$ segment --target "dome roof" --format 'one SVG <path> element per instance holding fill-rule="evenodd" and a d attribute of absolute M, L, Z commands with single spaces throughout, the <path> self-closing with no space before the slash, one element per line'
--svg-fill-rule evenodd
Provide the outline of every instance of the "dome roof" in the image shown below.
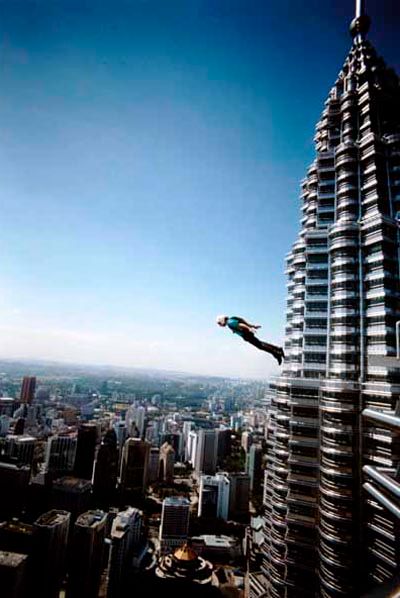
<path fill-rule="evenodd" d="M 183 546 L 175 550 L 174 555 L 174 556 L 177 560 L 184 561 L 193 561 L 197 559 L 198 557 L 197 553 L 186 543 Z"/>

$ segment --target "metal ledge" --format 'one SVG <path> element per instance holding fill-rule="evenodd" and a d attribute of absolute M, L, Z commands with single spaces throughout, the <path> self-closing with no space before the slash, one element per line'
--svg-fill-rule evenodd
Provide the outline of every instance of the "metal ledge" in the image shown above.
<path fill-rule="evenodd" d="M 400 499 L 400 483 L 391 477 L 374 467 L 367 465 L 363 467 L 363 472 L 366 474 L 388 491 L 396 497 Z"/>
<path fill-rule="evenodd" d="M 374 486 L 369 483 L 364 483 L 363 488 L 385 508 L 387 509 L 399 519 L 400 519 L 400 508 L 396 504 L 391 501 Z"/>
<path fill-rule="evenodd" d="M 368 355 L 368 365 L 375 367 L 381 367 L 395 369 L 400 369 L 400 359 L 394 356 L 372 355 Z"/>
<path fill-rule="evenodd" d="M 363 410 L 362 414 L 365 418 L 370 420 L 377 424 L 385 426 L 393 429 L 400 430 L 400 417 L 388 412 L 382 412 L 367 408 Z"/>

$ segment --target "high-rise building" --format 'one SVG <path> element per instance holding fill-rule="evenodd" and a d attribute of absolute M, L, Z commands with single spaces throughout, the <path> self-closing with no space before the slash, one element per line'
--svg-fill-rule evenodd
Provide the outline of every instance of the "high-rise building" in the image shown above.
<path fill-rule="evenodd" d="M 93 424 L 82 424 L 79 428 L 78 432 L 76 454 L 75 458 L 74 471 L 75 476 L 83 479 L 92 480 L 97 437 L 97 427 Z"/>
<path fill-rule="evenodd" d="M 27 404 L 31 404 L 33 400 L 35 395 L 36 381 L 36 377 L 24 376 L 21 389 L 20 398 L 21 403 Z"/>
<path fill-rule="evenodd" d="M 215 473 L 217 462 L 217 432 L 215 429 L 209 430 L 199 429 L 196 449 L 195 468 L 196 475 L 198 476 L 203 473 L 211 475 Z"/>
<path fill-rule="evenodd" d="M 59 511 L 53 510 L 42 515 L 34 522 L 35 534 L 35 550 L 36 554 L 34 575 L 35 579 L 35 589 L 34 594 L 39 595 L 43 598 L 58 598 L 62 581 L 66 573 L 67 561 L 67 547 L 70 518 L 70 513 L 63 511 Z"/>
<path fill-rule="evenodd" d="M 182 456 L 184 461 L 188 463 L 190 455 L 189 452 L 189 435 L 192 430 L 194 426 L 194 422 L 192 421 L 184 421 L 183 424 L 182 436 L 183 448 L 183 454 Z"/>
<path fill-rule="evenodd" d="M 220 466 L 231 452 L 231 439 L 232 431 L 229 429 L 217 429 L 217 462 Z"/>
<path fill-rule="evenodd" d="M 15 553 L 26 556 L 24 571 L 24 577 L 25 593 L 33 584 L 34 580 L 36 553 L 35 530 L 34 526 L 23 522 L 15 518 L 8 521 L 4 521 L 0 523 L 0 551 Z M 0 585 L 0 595 L 3 596 L 3 589 Z M 12 568 L 7 571 L 12 572 L 17 573 Z"/>
<path fill-rule="evenodd" d="M 248 455 L 247 464 L 247 472 L 250 478 L 250 491 L 256 494 L 260 493 L 262 478 L 262 459 L 263 453 L 261 444 L 252 444 L 249 451 Z"/>
<path fill-rule="evenodd" d="M 120 466 L 122 458 L 123 447 L 125 442 L 128 437 L 128 433 L 126 425 L 124 421 L 119 421 L 114 424 L 114 428 L 117 438 L 119 457 L 118 467 L 120 470 Z"/>
<path fill-rule="evenodd" d="M 15 399 L 11 397 L 0 397 L 0 416 L 5 415 L 12 417 L 15 411 L 17 403 Z"/>
<path fill-rule="evenodd" d="M 0 488 L 8 490 L 0 492 L 0 521 L 15 516 L 19 516 L 25 504 L 31 473 L 31 467 L 28 465 L 22 465 L 11 463 L 0 463 Z"/>
<path fill-rule="evenodd" d="M 93 494 L 96 501 L 96 505 L 107 509 L 113 502 L 117 482 L 118 472 L 118 451 L 116 434 L 114 430 L 108 430 L 105 435 L 98 451 L 95 464 L 93 482 Z"/>
<path fill-rule="evenodd" d="M 145 427 L 146 408 L 143 406 L 137 406 L 132 403 L 127 410 L 125 418 L 125 421 L 129 436 L 139 437 L 140 439 L 143 438 Z"/>
<path fill-rule="evenodd" d="M 45 466 L 47 471 L 53 474 L 65 474 L 73 471 L 75 460 L 77 441 L 76 435 L 56 435 L 49 438 L 48 437 L 45 454 Z"/>
<path fill-rule="evenodd" d="M 4 457 L 7 461 L 21 465 L 26 465 L 31 466 L 33 460 L 36 438 L 28 435 L 8 435 L 5 439 L 3 450 L 4 450 Z"/>
<path fill-rule="evenodd" d="M 244 431 L 241 436 L 241 446 L 247 454 L 253 441 L 253 437 L 252 433 L 248 431 Z"/>
<path fill-rule="evenodd" d="M 172 446 L 168 443 L 164 443 L 160 448 L 159 459 L 159 476 L 161 481 L 169 483 L 172 483 L 174 479 L 174 474 L 175 452 Z"/>
<path fill-rule="evenodd" d="M 52 485 L 50 503 L 52 509 L 67 511 L 71 513 L 71 522 L 74 523 L 78 516 L 88 510 L 91 501 L 92 483 L 86 480 L 70 476 L 65 476 L 54 480 Z"/>
<path fill-rule="evenodd" d="M 67 592 L 67 598 L 97 598 L 99 589 L 101 575 L 103 567 L 103 557 L 107 515 L 102 510 L 94 510 L 86 512 L 79 516 L 74 526 L 72 534 L 72 545 L 70 559 Z"/>
<path fill-rule="evenodd" d="M 0 586 L 2 595 L 8 598 L 25 598 L 29 585 L 26 574 L 28 557 L 27 555 L 13 552 L 0 550 Z"/>
<path fill-rule="evenodd" d="M 226 397 L 224 400 L 224 409 L 225 413 L 229 414 L 233 412 L 235 409 L 235 398 L 233 397 Z"/>
<path fill-rule="evenodd" d="M 146 426 L 145 435 L 145 439 L 149 442 L 154 446 L 158 447 L 159 445 L 159 432 L 160 428 L 159 421 L 155 420 L 153 420 Z"/>
<path fill-rule="evenodd" d="M 123 496 L 127 499 L 135 498 L 144 494 L 147 482 L 147 473 L 150 450 L 151 446 L 149 442 L 134 438 L 128 438 L 124 444 L 121 463 L 120 484 Z"/>
<path fill-rule="evenodd" d="M 242 472 L 237 473 L 229 473 L 229 518 L 235 520 L 240 520 L 248 517 L 249 513 L 249 502 L 250 480 L 250 476 Z"/>
<path fill-rule="evenodd" d="M 359 596 L 365 587 L 392 578 L 399 566 L 399 506 L 400 484 L 395 480 L 400 457 L 399 444 L 390 430 L 399 430 L 399 361 L 393 358 L 396 354 L 396 322 L 400 319 L 399 286 L 400 138 L 399 81 L 393 70 L 389 69 L 366 38 L 370 23 L 361 0 L 356 1 L 356 16 L 351 25 L 353 43 L 342 69 L 329 94 L 316 129 L 316 156 L 302 184 L 301 232 L 287 259 L 288 295 L 284 369 L 277 382 L 270 422 L 268 465 L 265 475 L 264 498 L 266 513 L 263 569 L 267 577 L 267 595 L 271 597 L 304 598 L 317 596 L 328 598 Z"/>
<path fill-rule="evenodd" d="M 136 410 L 135 417 L 135 422 L 138 429 L 140 438 L 142 438 L 144 433 L 145 424 L 146 410 L 144 406 L 138 406 Z"/>
<path fill-rule="evenodd" d="M 129 583 L 133 560 L 143 549 L 143 513 L 137 509 L 130 507 L 124 511 L 118 513 L 113 522 L 111 534 L 111 548 L 109 562 L 107 598 L 122 598 L 129 594 Z"/>
<path fill-rule="evenodd" d="M 196 457 L 198 438 L 198 433 L 193 430 L 188 433 L 188 440 L 185 455 L 186 460 L 191 464 L 193 468 L 195 467 Z"/>
<path fill-rule="evenodd" d="M 166 443 L 170 444 L 174 450 L 176 456 L 183 454 L 183 437 L 181 433 L 165 432 L 160 434 L 160 440 L 161 446 Z"/>
<path fill-rule="evenodd" d="M 198 512 L 198 517 L 215 518 L 224 520 L 228 520 L 229 513 L 230 491 L 230 485 L 229 474 L 222 472 L 213 476 L 209 475 L 201 475 L 199 489 Z"/>
<path fill-rule="evenodd" d="M 160 449 L 156 447 L 151 447 L 149 455 L 148 476 L 147 480 L 149 484 L 153 483 L 157 481 L 159 477 L 160 457 Z"/>
<path fill-rule="evenodd" d="M 161 551 L 163 553 L 169 552 L 175 548 L 180 546 L 184 543 L 188 536 L 190 511 L 190 502 L 187 498 L 181 497 L 168 497 L 163 500 L 160 530 L 159 535 Z"/>

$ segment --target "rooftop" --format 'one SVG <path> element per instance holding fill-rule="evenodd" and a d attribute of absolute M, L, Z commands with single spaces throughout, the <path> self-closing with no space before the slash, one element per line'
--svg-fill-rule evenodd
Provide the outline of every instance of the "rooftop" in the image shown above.
<path fill-rule="evenodd" d="M 197 553 L 186 543 L 181 547 L 176 550 L 175 549 L 174 556 L 175 558 L 181 561 L 193 561 L 197 559 L 198 557 Z"/>
<path fill-rule="evenodd" d="M 56 525 L 62 523 L 68 519 L 70 515 L 67 511 L 59 510 L 52 510 L 43 514 L 36 520 L 35 524 L 42 526 L 51 527 Z"/>
<path fill-rule="evenodd" d="M 28 557 L 28 555 L 24 554 L 17 553 L 5 551 L 0 551 L 0 567 L 17 567 L 21 565 Z"/>
<path fill-rule="evenodd" d="M 221 548 L 225 548 L 229 549 L 232 545 L 236 544 L 236 540 L 228 536 L 220 535 L 205 534 L 191 538 L 193 542 L 199 541 L 203 542 L 208 547 Z"/>
<path fill-rule="evenodd" d="M 99 510 L 90 510 L 80 515 L 76 521 L 76 525 L 83 527 L 95 527 L 101 522 L 105 520 L 106 515 L 103 511 Z"/>
<path fill-rule="evenodd" d="M 190 505 L 190 500 L 184 497 L 166 497 L 163 502 L 164 505 L 169 506 L 186 506 Z"/>

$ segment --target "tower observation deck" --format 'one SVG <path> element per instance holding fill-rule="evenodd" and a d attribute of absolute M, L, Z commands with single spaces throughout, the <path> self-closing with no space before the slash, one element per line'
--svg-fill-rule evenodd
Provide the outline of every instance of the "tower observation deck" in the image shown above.
<path fill-rule="evenodd" d="M 365 589 L 393 578 L 398 572 L 400 560 L 400 481 L 399 477 L 400 439 L 400 360 L 396 359 L 396 325 L 400 318 L 400 228 L 400 87 L 398 78 L 379 56 L 367 38 L 370 23 L 363 1 L 357 0 L 355 17 L 351 24 L 352 46 L 326 101 L 315 135 L 316 155 L 301 186 L 302 213 L 300 234 L 287 257 L 288 296 L 285 347 L 286 358 L 282 375 L 277 380 L 267 443 L 269 447 L 264 490 L 265 519 L 263 553 L 263 568 L 268 580 L 267 595 L 271 598 L 332 598 L 361 596 Z"/>

